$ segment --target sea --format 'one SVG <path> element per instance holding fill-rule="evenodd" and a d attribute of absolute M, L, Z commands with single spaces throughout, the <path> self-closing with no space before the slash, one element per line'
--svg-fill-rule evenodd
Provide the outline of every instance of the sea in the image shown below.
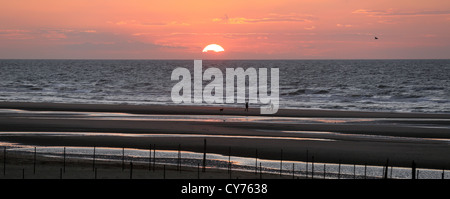
<path fill-rule="evenodd" d="M 446 113 L 450 113 L 450 60 L 203 60 L 203 71 L 208 68 L 213 67 L 220 69 L 225 76 L 226 68 L 279 68 L 279 108 L 296 109 L 314 109 L 368 111 Z M 194 60 L 8 60 L 2 59 L 0 63 L 0 101 L 7 102 L 45 102 L 68 103 L 97 104 L 136 104 L 177 105 L 172 101 L 171 92 L 173 88 L 180 80 L 171 80 L 172 71 L 180 67 L 188 69 L 191 73 L 193 82 Z M 205 103 L 199 104 L 180 104 L 187 105 L 244 106 L 238 103 L 209 104 Z M 213 80 L 203 80 L 203 87 Z M 252 87 L 247 80 L 246 88 Z"/>

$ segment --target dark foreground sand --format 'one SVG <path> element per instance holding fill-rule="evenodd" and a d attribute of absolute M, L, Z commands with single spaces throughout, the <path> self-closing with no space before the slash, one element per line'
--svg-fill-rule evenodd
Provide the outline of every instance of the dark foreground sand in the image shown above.
<path fill-rule="evenodd" d="M 148 164 L 140 162 L 141 163 L 134 162 L 131 164 L 128 160 L 124 165 L 119 161 L 110 161 L 96 160 L 94 164 L 92 159 L 84 159 L 66 158 L 65 163 L 62 158 L 57 158 L 37 155 L 35 164 L 33 154 L 13 153 L 8 153 L 7 158 L 6 169 L 3 171 L 3 161 L 0 173 L 0 179 L 293 179 L 292 175 L 285 174 L 281 175 L 274 173 L 265 173 L 237 170 L 231 170 L 229 173 L 228 170 L 207 167 L 203 173 L 202 167 L 190 167 L 184 166 L 179 169 L 176 165 L 164 164 L 157 164 L 149 166 Z M 298 175 L 294 177 L 298 180 Z"/>
<path fill-rule="evenodd" d="M 389 158 L 389 165 L 410 167 L 413 159 L 420 168 L 450 169 L 450 143 L 445 139 L 450 139 L 450 114 L 398 113 L 342 111 L 307 110 L 280 110 L 277 114 L 264 116 L 271 122 L 253 122 L 244 120 L 239 122 L 219 121 L 159 121 L 102 119 L 73 115 L 59 115 L 55 112 L 52 116 L 35 114 L 30 115 L 7 112 L 0 112 L 0 131 L 5 132 L 91 132 L 91 136 L 45 136 L 39 135 L 17 136 L 5 134 L 0 136 L 0 142 L 11 142 L 31 145 L 56 146 L 122 147 L 148 149 L 150 144 L 155 144 L 158 149 L 177 149 L 180 144 L 185 151 L 203 152 L 203 141 L 207 139 L 207 152 L 228 155 L 230 147 L 232 156 L 254 157 L 257 148 L 259 158 L 279 160 L 282 152 L 283 160 L 306 160 L 306 150 L 310 159 L 313 155 L 316 162 L 334 163 L 384 165 Z M 225 108 L 223 112 L 219 112 L 220 107 L 168 106 L 106 105 L 32 103 L 17 103 L 1 102 L 0 109 L 17 109 L 35 111 L 109 112 L 120 113 L 179 115 L 224 115 L 259 116 L 259 107 L 246 112 L 239 108 Z M 147 134 L 193 134 L 202 136 L 190 137 L 177 136 L 167 137 L 163 136 L 155 137 L 95 136 L 96 132 Z M 297 117 L 310 118 L 304 121 L 287 123 L 277 122 L 273 117 Z M 310 140 L 306 138 L 328 139 L 333 141 Z M 307 131 L 310 133 L 297 133 L 291 131 Z M 332 133 L 314 134 L 323 131 Z"/>

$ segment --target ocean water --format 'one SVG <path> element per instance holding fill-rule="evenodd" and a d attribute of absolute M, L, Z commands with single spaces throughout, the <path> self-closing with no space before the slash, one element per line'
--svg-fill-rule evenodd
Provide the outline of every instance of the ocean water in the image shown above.
<path fill-rule="evenodd" d="M 450 113 L 450 60 L 203 60 L 203 70 L 209 67 L 220 68 L 225 76 L 225 68 L 249 67 L 260 68 L 279 68 L 280 88 L 280 108 L 344 110 L 410 112 Z M 155 104 L 170 105 L 174 104 L 171 99 L 171 89 L 179 81 L 171 81 L 171 72 L 178 67 L 188 68 L 193 76 L 193 60 L 0 60 L 0 101 L 35 102 L 89 103 L 112 104 Z M 225 106 L 242 106 L 242 104 L 221 104 Z M 210 81 L 203 81 L 205 86 Z"/>

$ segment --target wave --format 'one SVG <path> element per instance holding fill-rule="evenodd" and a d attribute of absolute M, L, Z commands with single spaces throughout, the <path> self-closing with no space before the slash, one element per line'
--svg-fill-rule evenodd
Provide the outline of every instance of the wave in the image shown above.
<path fill-rule="evenodd" d="M 382 85 L 378 85 L 377 88 L 382 89 L 391 87 L 386 85 L 380 84 Z"/>
<path fill-rule="evenodd" d="M 394 95 L 390 98 L 397 99 L 416 99 L 424 97 L 425 96 L 414 94 L 396 94 Z"/>
<path fill-rule="evenodd" d="M 363 110 L 369 107 L 375 110 L 401 111 L 450 112 L 450 95 L 448 91 L 450 87 L 450 60 L 409 60 L 395 61 L 387 60 L 365 61 L 347 61 L 343 60 L 313 61 L 302 60 L 296 61 L 259 60 L 245 61 L 238 61 L 234 60 L 217 62 L 205 60 L 203 64 L 204 68 L 213 67 L 253 67 L 258 68 L 270 66 L 279 67 L 280 71 L 280 104 L 287 107 L 320 108 L 324 105 L 334 109 L 346 109 Z M 142 103 L 173 104 L 170 97 L 171 89 L 177 81 L 171 81 L 170 75 L 174 68 L 192 66 L 192 61 L 167 60 L 163 61 L 147 60 L 136 60 L 130 61 L 116 60 L 1 60 L 2 72 L 0 76 L 0 100 L 16 101 L 102 103 Z M 335 104 L 342 107 L 333 107 Z"/>
<path fill-rule="evenodd" d="M 281 93 L 281 95 L 289 95 L 287 96 L 292 95 L 298 95 L 305 94 L 306 90 L 307 89 L 297 89 L 291 92 L 288 91 L 287 93 Z"/>
<path fill-rule="evenodd" d="M 374 96 L 375 95 L 369 94 L 351 94 L 350 97 L 355 98 L 370 98 Z"/>
<path fill-rule="evenodd" d="M 320 90 L 313 93 L 314 94 L 327 94 L 330 92 L 327 90 Z"/>
<path fill-rule="evenodd" d="M 426 87 L 421 87 L 413 89 L 416 91 L 420 91 L 433 90 L 442 90 L 446 89 L 444 87 L 436 86 L 424 86 Z"/>
<path fill-rule="evenodd" d="M 320 90 L 304 89 L 297 89 L 293 91 L 287 91 L 286 93 L 282 93 L 281 95 L 285 95 L 289 96 L 294 95 L 313 94 L 327 94 L 331 92 L 327 90 Z"/>
<path fill-rule="evenodd" d="M 43 88 L 37 87 L 32 87 L 29 89 L 35 91 L 39 91 L 43 90 Z"/>

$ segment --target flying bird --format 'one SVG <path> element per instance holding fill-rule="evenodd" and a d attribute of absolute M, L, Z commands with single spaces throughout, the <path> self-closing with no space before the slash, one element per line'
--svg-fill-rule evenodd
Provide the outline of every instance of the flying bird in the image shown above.
<path fill-rule="evenodd" d="M 375 40 L 379 39 L 377 38 L 379 37 L 374 37 Z"/>

